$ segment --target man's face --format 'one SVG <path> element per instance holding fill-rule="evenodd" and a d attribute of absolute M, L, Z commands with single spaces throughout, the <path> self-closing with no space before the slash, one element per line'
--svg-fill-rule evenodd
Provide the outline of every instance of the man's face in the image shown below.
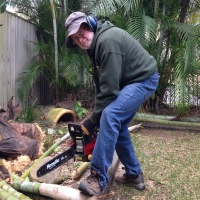
<path fill-rule="evenodd" d="M 71 35 L 71 37 L 73 40 L 80 48 L 85 49 L 90 49 L 90 47 L 92 43 L 94 36 L 94 32 L 92 32 L 86 24 L 81 24 L 80 28 L 79 29 L 75 34 Z"/>

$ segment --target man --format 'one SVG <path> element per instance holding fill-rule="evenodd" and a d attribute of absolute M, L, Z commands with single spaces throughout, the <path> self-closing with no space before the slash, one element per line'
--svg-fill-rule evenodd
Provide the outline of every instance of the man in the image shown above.
<path fill-rule="evenodd" d="M 105 20 L 95 21 L 95 19 L 80 12 L 74 12 L 66 19 L 65 27 L 68 33 L 66 44 L 67 48 L 79 47 L 86 50 L 91 60 L 92 66 L 92 72 L 96 91 L 95 106 L 91 117 L 85 121 L 81 126 L 85 133 L 89 135 L 93 134 L 93 130 L 96 126 L 100 128 L 97 139 L 90 163 L 91 163 L 91 175 L 84 181 L 80 183 L 79 190 L 91 196 L 98 196 L 102 194 L 108 182 L 108 176 L 107 171 L 112 162 L 115 149 L 121 162 L 125 167 L 125 173 L 123 176 L 114 178 L 117 183 L 126 184 L 131 186 L 138 190 L 144 190 L 145 186 L 142 169 L 134 151 L 133 145 L 130 137 L 127 125 L 133 118 L 136 112 L 143 102 L 149 98 L 156 90 L 158 83 L 158 76 L 156 60 L 130 35 L 125 31 L 116 27 L 110 22 Z"/>

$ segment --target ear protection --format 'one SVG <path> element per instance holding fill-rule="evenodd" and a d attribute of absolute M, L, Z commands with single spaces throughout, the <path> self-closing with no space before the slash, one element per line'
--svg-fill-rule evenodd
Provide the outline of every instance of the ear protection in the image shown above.
<path fill-rule="evenodd" d="M 87 17 L 87 22 L 90 28 L 93 32 L 96 32 L 97 24 L 97 18 L 96 20 L 95 16 L 90 15 L 88 16 Z"/>

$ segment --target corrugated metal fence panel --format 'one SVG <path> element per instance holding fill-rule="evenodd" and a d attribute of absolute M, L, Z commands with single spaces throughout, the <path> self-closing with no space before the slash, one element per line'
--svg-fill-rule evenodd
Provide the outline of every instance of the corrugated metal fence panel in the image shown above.
<path fill-rule="evenodd" d="M 26 63 L 30 61 L 35 52 L 35 47 L 33 43 L 26 41 L 32 41 L 37 42 L 36 31 L 35 26 L 23 19 L 13 14 L 8 12 L 4 12 L 3 14 L 0 14 L 0 24 L 3 24 L 3 26 L 0 26 L 0 80 L 0 106 L 6 110 L 8 99 L 14 96 L 14 105 L 20 102 L 17 96 L 15 90 L 15 82 L 21 70 L 26 64 Z"/>

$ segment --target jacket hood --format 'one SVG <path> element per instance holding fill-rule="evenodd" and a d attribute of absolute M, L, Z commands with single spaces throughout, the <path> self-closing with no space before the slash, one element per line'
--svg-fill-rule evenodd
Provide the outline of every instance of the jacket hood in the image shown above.
<path fill-rule="evenodd" d="M 93 51 L 94 49 L 99 36 L 105 31 L 113 27 L 114 27 L 116 26 L 111 23 L 111 22 L 104 19 L 103 19 L 99 21 L 98 20 L 98 24 L 97 27 L 96 32 L 93 39 L 90 50 Z"/>

